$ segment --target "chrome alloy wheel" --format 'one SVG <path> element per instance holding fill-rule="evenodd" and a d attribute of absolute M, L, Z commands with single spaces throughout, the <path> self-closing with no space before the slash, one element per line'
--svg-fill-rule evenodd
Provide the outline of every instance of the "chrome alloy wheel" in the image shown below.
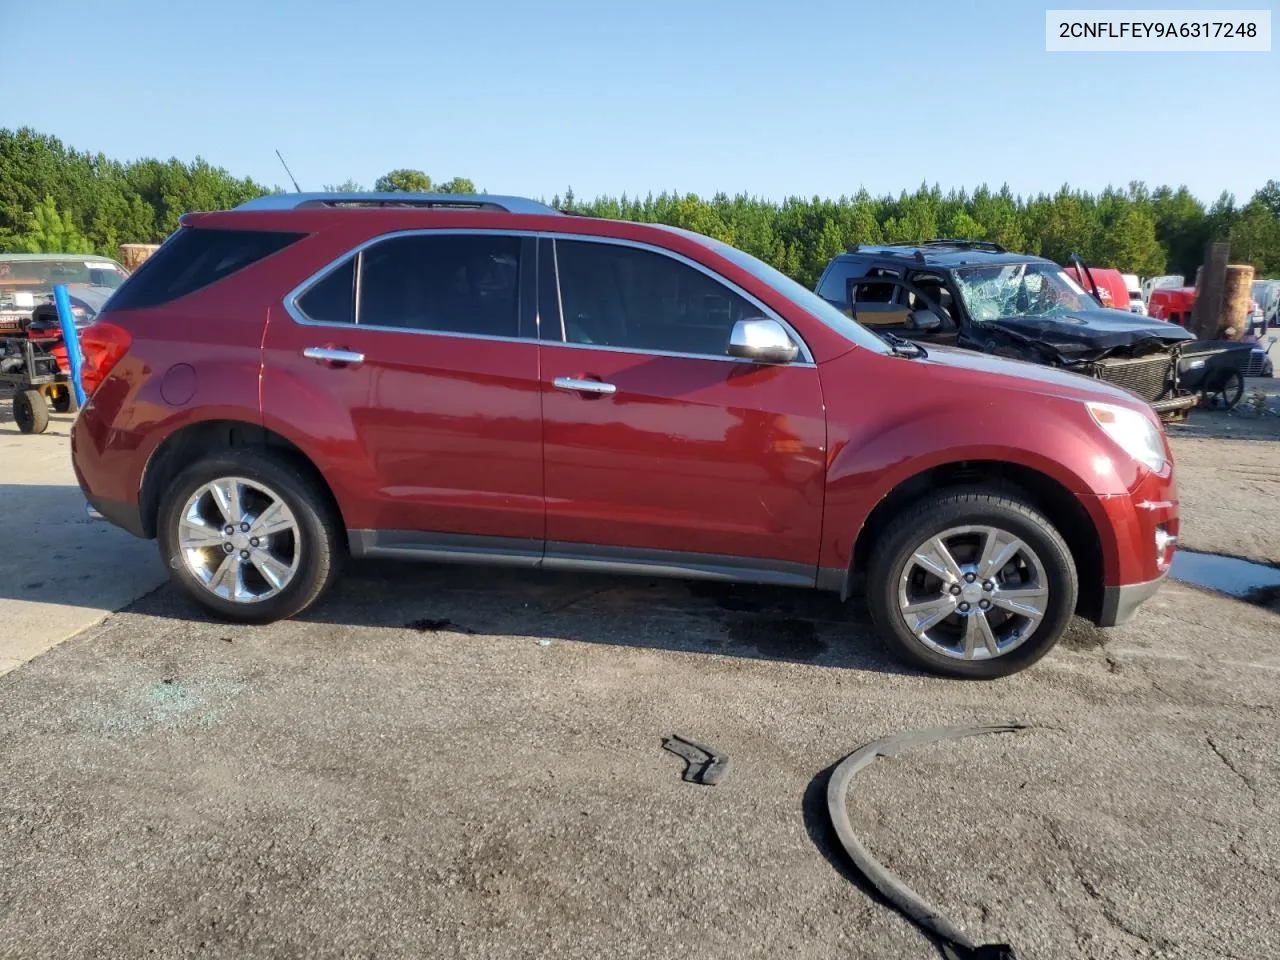
<path fill-rule="evenodd" d="M 950 528 L 918 545 L 902 567 L 898 585 L 899 610 L 909 631 L 931 651 L 958 660 L 984 660 L 1003 656 L 1025 643 L 1044 619 L 1049 600 L 1048 582 L 1042 561 L 1028 544 L 1009 532 L 990 526 L 975 525 Z"/>
<path fill-rule="evenodd" d="M 286 588 L 296 575 L 300 558 L 298 521 L 281 496 L 263 483 L 240 477 L 224 477 L 203 484 L 189 498 L 180 515 L 177 546 L 188 570 L 206 589 L 219 598 L 238 603 L 254 603 L 273 597 Z"/>

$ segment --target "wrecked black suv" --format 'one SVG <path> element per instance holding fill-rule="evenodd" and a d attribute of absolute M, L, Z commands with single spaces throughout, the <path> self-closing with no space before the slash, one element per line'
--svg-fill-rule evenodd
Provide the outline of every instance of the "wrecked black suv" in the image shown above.
<path fill-rule="evenodd" d="M 1196 395 L 1179 387 L 1178 362 L 1183 344 L 1195 337 L 1185 328 L 1126 311 L 1105 308 L 1057 264 L 1042 258 L 1009 252 L 995 243 L 960 240 L 933 240 L 907 245 L 862 245 L 830 260 L 815 290 L 820 296 L 884 337 L 946 344 L 1057 367 L 1112 382 L 1142 397 L 1165 419 L 1181 419 L 1197 401 Z"/>

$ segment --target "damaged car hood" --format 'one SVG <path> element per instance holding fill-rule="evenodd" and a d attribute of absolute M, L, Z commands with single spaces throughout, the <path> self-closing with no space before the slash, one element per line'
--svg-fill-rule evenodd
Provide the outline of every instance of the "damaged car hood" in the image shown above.
<path fill-rule="evenodd" d="M 1131 312 L 1101 308 L 1052 317 L 1017 317 L 985 322 L 980 326 L 1009 333 L 1018 338 L 1039 342 L 1070 355 L 1103 352 L 1150 342 L 1172 344 L 1195 339 L 1195 335 L 1181 326 L 1158 320 L 1152 320 Z"/>

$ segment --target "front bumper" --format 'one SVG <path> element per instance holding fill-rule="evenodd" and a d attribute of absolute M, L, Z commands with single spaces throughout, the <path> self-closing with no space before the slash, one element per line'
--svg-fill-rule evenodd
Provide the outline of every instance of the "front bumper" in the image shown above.
<path fill-rule="evenodd" d="M 1100 617 L 1097 622 L 1098 627 L 1112 627 L 1125 623 L 1133 617 L 1139 606 L 1151 598 L 1165 581 L 1167 574 L 1163 574 L 1158 578 L 1141 583 L 1105 587 Z"/>
<path fill-rule="evenodd" d="M 1186 395 L 1171 397 L 1150 402 L 1149 405 L 1160 415 L 1167 418 L 1174 417 L 1184 417 L 1186 412 L 1198 404 L 1198 394 L 1187 394 Z"/>

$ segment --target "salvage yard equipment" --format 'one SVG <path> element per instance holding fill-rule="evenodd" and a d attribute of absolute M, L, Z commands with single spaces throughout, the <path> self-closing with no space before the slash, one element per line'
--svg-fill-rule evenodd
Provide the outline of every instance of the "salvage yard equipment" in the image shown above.
<path fill-rule="evenodd" d="M 23 324 L 20 336 L 0 338 L 0 383 L 13 389 L 12 409 L 15 422 L 22 433 L 43 433 L 47 428 L 51 410 L 62 413 L 77 410 L 74 390 L 66 362 L 58 363 L 58 351 L 65 359 L 65 348 L 61 350 L 62 338 L 56 319 L 41 318 Z"/>
<path fill-rule="evenodd" d="M 1251 342 L 1217 341 L 1198 341 L 1184 346 L 1179 372 L 1181 381 L 1185 388 L 1200 392 L 1202 406 L 1210 409 L 1220 404 L 1227 410 L 1234 408 L 1244 395 L 1244 377 L 1253 374 L 1253 355 L 1262 351 Z"/>
<path fill-rule="evenodd" d="M 41 433 L 47 428 L 50 412 L 71 412 L 78 408 L 58 305 L 53 302 L 55 291 L 61 289 L 62 311 L 69 325 L 79 328 L 90 324 L 113 292 L 129 274 L 116 261 L 92 255 L 74 254 L 4 254 L 0 256 L 0 384 L 13 390 L 13 417 L 22 433 Z"/>

